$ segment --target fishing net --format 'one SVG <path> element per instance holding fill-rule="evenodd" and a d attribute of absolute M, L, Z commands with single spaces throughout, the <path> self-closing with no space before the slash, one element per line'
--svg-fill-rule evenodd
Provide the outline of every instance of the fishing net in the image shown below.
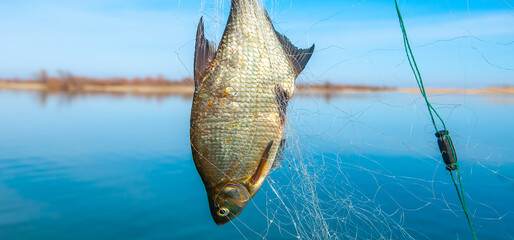
<path fill-rule="evenodd" d="M 244 239 L 447 239 L 472 238 L 450 177 L 441 158 L 424 100 L 417 90 L 406 55 L 393 1 L 386 2 L 352 1 L 337 3 L 319 3 L 315 1 L 265 1 L 264 3 L 277 30 L 290 38 L 296 46 L 304 48 L 315 42 L 317 46 L 314 56 L 296 83 L 302 84 L 289 106 L 285 148 L 279 168 L 273 171 L 260 191 L 241 215 L 222 228 L 229 228 Z M 503 133 L 492 139 L 486 127 L 503 108 L 512 110 L 512 97 L 502 95 L 502 87 L 491 88 L 488 95 L 472 95 L 476 89 L 497 85 L 508 76 L 512 76 L 514 50 L 513 31 L 504 26 L 514 26 L 513 5 L 507 1 L 482 3 L 473 1 L 457 2 L 436 1 L 426 5 L 424 10 L 410 1 L 400 1 L 409 34 L 426 84 L 446 88 L 465 86 L 462 90 L 428 92 L 431 103 L 450 127 L 461 165 L 462 178 L 472 222 L 476 225 L 477 236 L 514 238 L 514 232 L 509 227 L 513 217 L 501 192 L 513 185 L 514 178 L 507 173 L 512 167 L 508 155 L 513 153 L 504 140 L 508 137 Z M 223 32 L 231 1 L 203 1 L 200 13 L 204 18 L 209 38 L 218 42 Z M 345 84 L 377 86 L 379 90 L 371 88 L 356 92 L 337 92 L 337 85 L 325 84 L 326 79 Z M 321 14 L 309 12 L 321 11 L 323 5 L 334 4 L 331 10 Z M 177 56 L 181 59 L 191 53 L 178 49 Z M 413 87 L 408 89 L 391 88 L 385 91 L 382 86 Z M 488 102 L 501 103 L 499 108 L 492 109 Z M 291 12 L 305 14 L 301 16 L 290 17 Z M 439 13 L 435 16 L 428 14 L 431 10 Z M 507 125 L 507 121 L 503 120 L 496 123 Z M 284 19 L 297 19 L 290 23 Z"/>

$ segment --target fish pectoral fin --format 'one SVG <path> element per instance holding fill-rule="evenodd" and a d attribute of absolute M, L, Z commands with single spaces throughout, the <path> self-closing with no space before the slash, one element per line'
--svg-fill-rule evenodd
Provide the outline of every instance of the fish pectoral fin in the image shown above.
<path fill-rule="evenodd" d="M 269 159 L 269 151 L 270 151 L 274 141 L 272 139 L 268 144 L 264 151 L 259 164 L 255 172 L 250 179 L 250 185 L 254 185 L 258 183 L 259 179 L 264 175 L 266 166 Z"/>
<path fill-rule="evenodd" d="M 275 91 L 278 110 L 280 118 L 280 122 L 283 127 L 285 125 L 287 108 L 288 103 L 291 96 L 290 95 L 282 86 L 277 84 L 276 87 Z"/>
<path fill-rule="evenodd" d="M 210 67 L 211 62 L 215 59 L 217 51 L 217 47 L 215 43 L 211 42 L 205 38 L 204 29 L 203 17 L 201 17 L 197 27 L 197 31 L 195 48 L 194 71 L 194 76 L 195 92 L 201 84 L 203 79 L 208 71 Z"/>
<path fill-rule="evenodd" d="M 283 138 L 280 143 L 275 159 L 271 168 L 273 170 L 277 168 L 281 167 L 282 163 L 284 159 L 284 149 L 286 144 L 286 140 L 287 139 Z"/>
<path fill-rule="evenodd" d="M 301 73 L 310 59 L 312 55 L 315 48 L 314 44 L 309 48 L 305 49 L 301 49 L 294 46 L 291 42 L 286 36 L 275 31 L 278 38 L 286 54 L 289 58 L 293 66 L 294 72 L 296 77 Z"/>

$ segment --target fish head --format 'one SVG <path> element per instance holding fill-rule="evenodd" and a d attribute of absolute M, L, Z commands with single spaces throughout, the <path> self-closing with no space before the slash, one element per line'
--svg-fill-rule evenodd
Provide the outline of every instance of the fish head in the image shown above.
<path fill-rule="evenodd" d="M 211 199 L 209 199 L 211 214 L 216 224 L 220 226 L 228 222 L 232 219 L 238 216 L 248 203 L 250 201 L 251 197 L 247 189 L 243 184 L 237 183 L 230 183 L 225 185 L 220 188 L 216 188 L 215 193 Z"/>

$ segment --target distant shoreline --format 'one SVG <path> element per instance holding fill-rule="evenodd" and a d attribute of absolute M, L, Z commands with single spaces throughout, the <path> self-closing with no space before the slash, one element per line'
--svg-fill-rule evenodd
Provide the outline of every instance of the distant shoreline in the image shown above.
<path fill-rule="evenodd" d="M 135 78 L 131 79 L 121 78 L 108 78 L 102 79 L 96 78 L 78 77 L 69 75 L 57 77 L 48 77 L 44 74 L 38 79 L 27 80 L 15 79 L 0 79 L 0 90 L 36 91 L 50 94 L 54 93 L 75 94 L 131 94 L 154 95 L 158 96 L 167 95 L 180 95 L 185 97 L 192 96 L 194 91 L 193 79 L 187 78 L 178 81 L 174 81 L 160 77 L 154 78 Z M 383 87 L 360 85 L 350 85 L 336 84 L 328 82 L 321 84 L 297 84 L 297 95 L 310 95 L 335 96 L 348 93 L 371 92 L 392 92 L 411 93 L 415 94 L 419 93 L 419 89 L 415 88 L 405 88 Z M 479 89 L 437 88 L 427 88 L 426 92 L 430 94 L 473 94 L 496 95 L 510 95 L 514 94 L 514 86 L 502 86 L 498 87 L 490 87 Z"/>

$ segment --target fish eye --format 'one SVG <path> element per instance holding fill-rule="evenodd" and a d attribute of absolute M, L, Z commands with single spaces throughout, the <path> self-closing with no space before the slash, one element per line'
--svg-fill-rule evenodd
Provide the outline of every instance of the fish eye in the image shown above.
<path fill-rule="evenodd" d="M 223 208 L 218 209 L 217 214 L 222 217 L 224 217 L 228 215 L 230 211 L 226 208 L 225 207 L 221 207 Z"/>

